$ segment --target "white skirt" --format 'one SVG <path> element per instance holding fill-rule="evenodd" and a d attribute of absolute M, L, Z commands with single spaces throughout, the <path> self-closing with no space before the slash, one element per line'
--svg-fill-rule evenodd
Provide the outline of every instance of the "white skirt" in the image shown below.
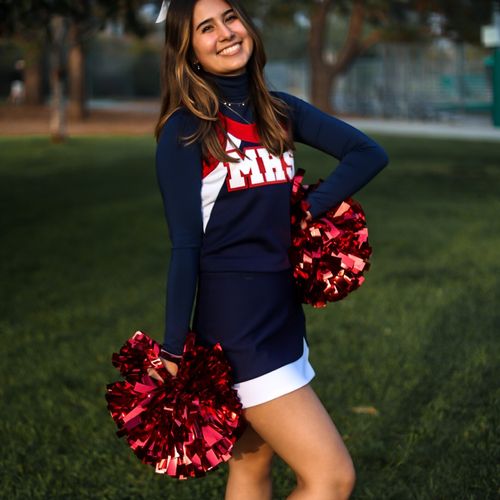
<path fill-rule="evenodd" d="M 309 361 L 308 357 L 309 351 L 305 338 L 303 341 L 303 353 L 301 357 L 290 363 L 255 378 L 231 386 L 236 390 L 244 408 L 255 406 L 274 399 L 291 392 L 304 386 L 311 381 L 316 374 Z"/>

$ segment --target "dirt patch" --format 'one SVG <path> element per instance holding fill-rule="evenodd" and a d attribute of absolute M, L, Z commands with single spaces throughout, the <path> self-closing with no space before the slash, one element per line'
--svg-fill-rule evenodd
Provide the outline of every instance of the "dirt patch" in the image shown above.
<path fill-rule="evenodd" d="M 148 111 L 140 111 L 121 109 L 95 109 L 91 111 L 86 119 L 80 121 L 68 119 L 67 131 L 69 136 L 100 135 L 153 135 L 158 113 L 151 110 L 149 104 Z M 50 110 L 48 106 L 2 105 L 0 109 L 0 136 L 45 135 L 49 135 L 49 126 Z"/>

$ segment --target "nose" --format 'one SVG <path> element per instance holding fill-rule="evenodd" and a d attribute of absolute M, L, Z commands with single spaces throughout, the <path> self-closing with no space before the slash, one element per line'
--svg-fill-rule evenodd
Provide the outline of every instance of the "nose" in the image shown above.
<path fill-rule="evenodd" d="M 230 27 L 223 23 L 222 22 L 219 28 L 219 40 L 223 41 L 221 40 L 231 39 L 235 36 L 233 31 L 230 28 Z"/>

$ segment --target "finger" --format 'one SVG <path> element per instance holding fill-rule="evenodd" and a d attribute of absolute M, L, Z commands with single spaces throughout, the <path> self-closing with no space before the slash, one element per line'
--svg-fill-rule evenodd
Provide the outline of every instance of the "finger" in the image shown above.
<path fill-rule="evenodd" d="M 163 378 L 158 374 L 154 368 L 149 368 L 147 371 L 147 372 L 150 377 L 160 381 L 160 382 L 164 382 Z"/>
<path fill-rule="evenodd" d="M 174 377 L 177 375 L 178 367 L 175 363 L 169 361 L 163 358 L 160 358 L 162 362 L 168 373 Z"/>

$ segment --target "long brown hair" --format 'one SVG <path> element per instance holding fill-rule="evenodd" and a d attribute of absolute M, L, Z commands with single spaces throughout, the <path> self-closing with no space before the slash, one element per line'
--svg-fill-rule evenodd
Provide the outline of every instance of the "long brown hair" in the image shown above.
<path fill-rule="evenodd" d="M 202 145 L 202 151 L 205 158 L 212 156 L 220 161 L 239 161 L 227 155 L 219 140 L 217 132 L 225 134 L 218 119 L 219 105 L 218 90 L 212 82 L 203 78 L 203 73 L 196 70 L 193 63 L 195 57 L 191 42 L 192 36 L 192 17 L 195 4 L 199 0 L 171 0 L 165 25 L 165 42 L 162 69 L 162 100 L 160 116 L 155 129 L 155 134 L 157 141 L 163 126 L 172 114 L 178 109 L 183 107 L 200 119 L 199 129 L 191 136 L 183 138 L 187 145 L 199 141 Z M 262 40 L 255 25 L 238 0 L 225 0 L 235 12 L 253 40 L 254 44 L 253 52 L 247 64 L 247 71 L 249 75 L 249 94 L 254 107 L 257 130 L 264 147 L 277 156 L 294 147 L 289 128 L 287 105 L 281 100 L 272 96 L 266 86 L 263 72 L 266 61 L 266 56 Z"/>

